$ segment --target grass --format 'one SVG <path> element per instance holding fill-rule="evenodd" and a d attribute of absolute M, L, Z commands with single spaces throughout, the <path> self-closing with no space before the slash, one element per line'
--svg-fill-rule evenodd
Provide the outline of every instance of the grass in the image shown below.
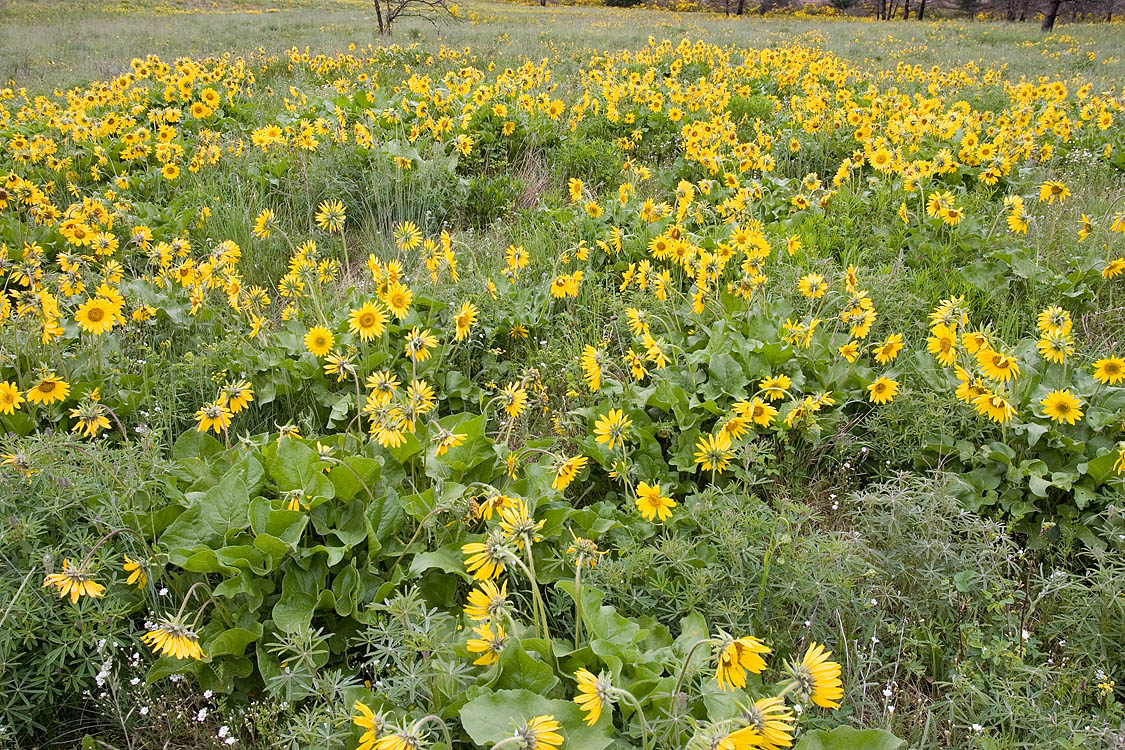
<path fill-rule="evenodd" d="M 484 137 L 454 165 L 446 147 L 418 138 L 414 169 L 403 172 L 388 156 L 409 152 L 404 125 L 379 130 L 389 152 L 364 152 L 331 132 L 338 94 L 369 68 L 390 103 L 411 73 L 452 76 L 463 66 L 513 68 L 547 59 L 555 87 L 542 94 L 572 102 L 593 55 L 686 37 L 728 47 L 825 49 L 850 65 L 851 85 L 928 94 L 907 66 L 944 71 L 942 96 L 964 99 L 986 119 L 1011 105 L 1009 84 L 1046 77 L 1120 92 L 1125 73 L 1114 26 L 1068 25 L 1045 37 L 1032 27 L 956 20 L 930 23 L 693 14 L 469 1 L 456 22 L 401 24 L 391 42 L 470 51 L 462 58 L 405 66 L 398 57 L 339 73 L 270 58 L 292 48 L 330 54 L 381 42 L 365 2 L 13 0 L 0 5 L 0 74 L 34 95 L 120 75 L 135 57 L 246 55 L 255 67 L 254 99 L 238 100 L 215 126 L 229 136 L 219 165 L 170 183 L 127 164 L 135 183 L 120 191 L 122 227 L 150 220 L 163 240 L 183 231 L 201 263 L 223 239 L 241 246 L 240 281 L 275 296 L 266 335 L 251 341 L 245 314 L 216 290 L 192 317 L 186 289 L 138 279 L 149 260 L 124 240 L 129 304 L 149 293 L 159 317 L 92 341 L 72 333 L 53 349 L 17 324 L 0 328 L 0 379 L 28 383 L 40 366 L 57 366 L 79 396 L 97 384 L 116 421 L 101 440 L 78 441 L 62 406 L 13 416 L 0 450 L 0 598 L 9 598 L 0 620 L 0 707 L 18 728 L 0 739 L 43 747 L 224 747 L 224 726 L 252 747 L 354 747 L 351 707 L 360 698 L 410 720 L 435 710 L 455 728 L 469 696 L 532 686 L 568 711 L 575 667 L 608 668 L 643 699 L 661 750 L 680 750 L 698 724 L 736 708 L 712 684 L 714 669 L 688 662 L 689 697 L 667 695 L 694 624 L 768 638 L 776 667 L 808 641 L 830 644 L 845 669 L 843 708 L 833 714 L 807 706 L 804 731 L 844 724 L 889 730 L 919 748 L 1121 747 L 1123 579 L 1119 480 L 1093 482 L 1091 465 L 1116 451 L 1123 390 L 1094 386 L 1086 360 L 1123 351 L 1125 310 L 1096 265 L 1120 242 L 1104 218 L 1125 192 L 1123 170 L 1080 150 L 1046 163 L 1026 158 L 996 191 L 966 174 L 910 192 L 866 169 L 843 181 L 828 210 L 791 213 L 789 197 L 810 171 L 829 184 L 851 139 L 802 130 L 783 115 L 807 93 L 762 81 L 730 105 L 742 139 L 753 139 L 755 119 L 778 131 L 776 168 L 756 206 L 774 249 L 768 291 L 746 305 L 718 294 L 703 315 L 690 312 L 691 280 L 677 267 L 672 301 L 656 304 L 653 289 L 621 284 L 657 233 L 674 230 L 633 218 L 642 199 L 666 200 L 709 175 L 683 154 L 681 126 L 654 116 L 637 152 L 621 147 L 634 125 L 591 114 L 572 130 L 533 112 L 514 143 Z M 466 661 L 462 546 L 490 528 L 469 513 L 484 482 L 532 499 L 532 515 L 548 523 L 535 547 L 551 628 L 565 639 L 577 630 L 575 598 L 566 593 L 579 534 L 609 550 L 585 580 L 600 597 L 584 646 L 558 654 L 524 622 L 509 623 L 519 654 L 487 674 Z M 1016 426 L 990 425 L 954 397 L 952 377 L 926 352 L 930 309 L 963 293 L 975 321 L 1019 350 L 1035 389 L 1076 382 L 1095 428 L 1048 425 L 1028 392 Z M 442 463 L 425 433 L 395 452 L 367 437 L 351 381 L 330 376 L 302 339 L 312 323 L 329 325 L 361 378 L 382 367 L 435 385 L 439 406 L 418 425 L 464 430 L 469 444 Z M 698 470 L 694 439 L 716 429 L 767 373 L 791 372 L 795 398 L 833 392 L 840 403 L 782 430 L 783 416 L 742 443 L 729 473 Z M 871 340 L 901 331 L 908 347 L 889 367 L 848 366 L 835 349 L 848 335 L 835 309 L 795 294 L 800 277 L 819 272 L 835 283 L 855 263 L 880 315 Z M 225 633 L 212 667 L 150 658 L 136 635 L 201 580 L 223 585 L 201 622 L 208 648 Z M 654 168 L 618 222 L 629 230 L 625 250 L 594 249 L 576 299 L 554 299 L 546 292 L 557 275 L 578 268 L 578 249 L 610 236 L 567 193 L 573 177 L 612 211 L 626 158 Z M 400 260 L 416 306 L 387 337 L 364 343 L 347 333 L 349 311 L 378 294 L 363 262 L 369 257 Z M 601 391 L 590 391 L 578 362 L 587 346 L 616 354 L 649 346 L 628 330 L 631 308 L 646 311 L 675 364 L 634 384 L 620 356 L 607 357 Z M 38 582 L 64 558 L 81 559 L 111 528 L 142 529 L 101 546 L 91 566 L 111 587 L 105 599 L 60 602 Z M 1034 356 L 1036 315 L 1058 300 L 1073 308 L 1081 371 L 1049 372 Z M 289 321 L 275 284 L 292 262 L 295 244 L 311 237 L 326 264 L 343 257 L 352 274 L 302 271 L 310 289 Z M 257 400 L 215 439 L 196 432 L 196 414 L 225 382 L 252 380 Z M 317 121 L 320 150 L 260 150 L 235 141 L 263 123 Z M 460 280 L 394 245 L 402 221 L 414 221 L 429 240 L 452 231 Z M 626 469 L 590 435 L 597 418 L 622 405 L 636 422 Z M 506 458 L 527 447 L 591 459 L 569 493 L 552 485 L 554 457 L 507 468 Z M 678 505 L 666 525 L 640 520 L 633 481 L 658 481 Z M 780 321 L 822 314 L 814 347 L 777 360 Z M 926 197 L 949 187 L 968 216 L 957 230 L 924 218 Z M 443 339 L 428 364 L 405 361 L 401 343 L 410 328 L 430 329 Z M 1010 192 L 1024 195 L 1034 227 L 1027 237 L 1006 232 L 1000 200 Z M 0 225 L 13 250 L 30 236 L 54 248 L 64 241 L 14 219 L 15 201 Z M 728 222 L 704 213 L 683 220 L 700 244 L 716 250 Z M 76 152 L 75 193 L 105 194 L 82 144 L 63 139 Z M 342 233 L 317 230 L 314 215 L 323 200 L 341 200 L 349 218 Z M 135 589 L 122 581 L 120 555 L 148 556 L 154 580 Z M 620 710 L 609 723 L 616 747 L 639 747 L 642 725 Z M 525 417 L 504 418 L 497 393 L 522 382 L 532 402 Z M 468 339 L 451 342 L 451 313 L 470 299 L 481 317 Z M 894 402 L 872 407 L 866 385 L 881 372 L 902 382 Z M 1061 207 L 1037 202 L 1039 183 L 1060 178 L 1074 193 Z M 539 586 L 510 574 L 516 610 L 527 613 Z M 1099 219 L 1099 231 L 1084 245 L 1075 238 L 1077 209 Z M 273 234 L 255 238 L 250 227 L 263 207 L 277 212 Z M 527 248 L 531 264 L 516 275 L 505 259 L 509 246 Z M 181 680 L 131 681 L 148 666 Z M 1072 484 L 1089 492 L 1082 514 L 1070 506 Z M 297 427 L 307 441 L 282 439 L 282 427 Z M 791 257 L 784 249 L 791 235 L 806 245 Z M 199 123 L 181 125 L 189 145 Z M 756 697 L 771 686 L 751 677 Z"/>
<path fill-rule="evenodd" d="M 1111 84 L 1125 77 L 1125 62 L 1120 53 L 1117 25 L 1083 24 L 1065 25 L 1044 37 L 1032 25 L 961 21 L 940 22 L 840 20 L 802 21 L 784 17 L 728 19 L 718 15 L 586 7 L 485 3 L 472 0 L 464 5 L 466 20 L 442 23 L 437 27 L 410 19 L 395 30 L 394 41 L 471 46 L 482 57 L 568 58 L 583 50 L 642 46 L 650 35 L 660 39 L 686 36 L 724 44 L 758 47 L 796 42 L 819 45 L 872 72 L 903 64 L 931 67 L 1002 67 L 1010 80 L 1076 76 Z M 261 48 L 273 52 L 306 45 L 326 54 L 379 40 L 371 7 L 360 0 L 337 0 L 264 3 L 223 0 L 219 2 L 104 2 L 100 0 L 60 0 L 50 3 L 10 0 L 0 10 L 0 75 L 36 90 L 70 86 L 123 72 L 131 58 L 154 53 L 164 57 L 251 54 Z"/>

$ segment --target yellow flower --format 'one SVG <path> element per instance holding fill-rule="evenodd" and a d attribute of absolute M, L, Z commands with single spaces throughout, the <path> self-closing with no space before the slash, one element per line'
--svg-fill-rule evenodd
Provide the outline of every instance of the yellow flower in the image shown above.
<path fill-rule="evenodd" d="M 1068 389 L 1050 391 L 1040 402 L 1047 416 L 1057 423 L 1075 424 L 1083 415 L 1081 400 L 1071 394 Z"/>
<path fill-rule="evenodd" d="M 695 461 L 704 471 L 715 471 L 722 473 L 729 464 L 733 457 L 730 438 L 727 433 L 721 431 L 712 435 L 704 435 L 698 438 L 696 445 Z"/>
<path fill-rule="evenodd" d="M 931 331 L 932 336 L 927 339 L 928 351 L 936 357 L 943 366 L 951 366 L 957 357 L 957 334 L 955 329 L 945 324 L 938 324 L 933 327 Z"/>
<path fill-rule="evenodd" d="M 760 381 L 759 387 L 765 399 L 771 402 L 779 400 L 784 398 L 791 384 L 791 379 L 785 375 L 768 377 Z"/>
<path fill-rule="evenodd" d="M 662 523 L 671 516 L 671 509 L 678 504 L 671 498 L 662 495 L 661 487 L 658 482 L 651 485 L 641 481 L 636 487 L 637 497 L 635 501 L 637 508 L 646 520 L 653 521 L 657 516 Z"/>
<path fill-rule="evenodd" d="M 81 402 L 78 407 L 72 408 L 69 413 L 71 418 L 78 420 L 72 428 L 73 433 L 81 431 L 84 437 L 96 437 L 101 431 L 110 428 L 110 423 L 107 415 L 108 411 L 106 406 L 91 400 Z"/>
<path fill-rule="evenodd" d="M 859 351 L 859 344 L 855 341 L 850 341 L 838 348 L 838 352 L 844 359 L 850 363 L 854 363 L 858 357 Z"/>
<path fill-rule="evenodd" d="M 469 639 L 466 644 L 467 651 L 481 655 L 473 663 L 477 665 L 488 666 L 497 662 L 508 638 L 500 624 L 495 624 L 495 632 L 493 632 L 493 623 L 485 623 L 473 628 L 478 637 Z"/>
<path fill-rule="evenodd" d="M 152 649 L 154 653 L 162 653 L 177 659 L 185 659 L 202 660 L 204 655 L 198 641 L 198 635 L 190 628 L 175 619 L 160 619 L 156 625 L 142 636 L 141 640 Z"/>
<path fill-rule="evenodd" d="M 132 560 L 128 555 L 124 555 L 123 571 L 129 574 L 126 582 L 131 585 L 135 584 L 139 588 L 144 588 L 148 580 L 147 569 L 143 563 Z"/>
<path fill-rule="evenodd" d="M 1067 357 L 1074 353 L 1073 340 L 1069 334 L 1056 331 L 1046 333 L 1037 344 L 1037 348 L 1041 356 L 1048 361 L 1058 364 L 1063 363 Z"/>
<path fill-rule="evenodd" d="M 827 291 L 828 287 L 822 275 L 815 273 L 811 273 L 802 277 L 799 281 L 798 288 L 801 294 L 810 299 L 817 299 L 823 296 Z"/>
<path fill-rule="evenodd" d="M 383 334 L 388 320 L 388 314 L 386 308 L 380 303 L 365 302 L 360 308 L 351 310 L 349 318 L 349 332 L 359 336 L 362 341 L 368 341 Z"/>
<path fill-rule="evenodd" d="M 69 393 L 70 387 L 68 383 L 54 375 L 54 373 L 49 373 L 27 392 L 27 400 L 32 403 L 46 405 L 65 400 Z"/>
<path fill-rule="evenodd" d="M 468 335 L 477 318 L 479 311 L 477 307 L 469 302 L 464 302 L 455 317 L 455 337 L 457 341 L 463 341 Z"/>
<path fill-rule="evenodd" d="M 87 573 L 84 566 L 77 568 L 73 567 L 68 559 L 64 559 L 62 572 L 49 574 L 44 578 L 43 587 L 53 587 L 57 589 L 60 598 L 70 597 L 73 604 L 82 596 L 88 596 L 92 598 L 101 598 L 104 594 L 104 586 L 93 581 L 92 576 Z"/>
<path fill-rule="evenodd" d="M 75 320 L 82 331 L 96 335 L 108 332 L 114 327 L 120 310 L 112 301 L 98 297 L 94 297 L 83 303 L 77 310 L 75 314 Z"/>
<path fill-rule="evenodd" d="M 586 382 L 591 392 L 595 392 L 599 390 L 601 385 L 603 355 L 595 348 L 586 344 L 581 359 L 581 365 Z"/>
<path fill-rule="evenodd" d="M 596 676 L 585 668 L 580 668 L 575 674 L 578 690 L 573 700 L 586 715 L 584 722 L 587 726 L 595 726 L 603 711 L 607 709 L 611 712 L 613 704 L 612 683 L 604 674 Z"/>
<path fill-rule="evenodd" d="M 15 413 L 20 407 L 24 400 L 20 390 L 15 383 L 5 381 L 0 383 L 0 413 L 10 415 Z"/>
<path fill-rule="evenodd" d="M 780 750 L 791 746 L 796 723 L 796 717 L 792 710 L 787 707 L 780 697 L 767 697 L 756 701 L 744 709 L 741 718 L 760 736 L 757 745 L 762 750 Z"/>
<path fill-rule="evenodd" d="M 517 729 L 513 735 L 516 741 L 512 746 L 524 750 L 555 750 L 562 745 L 564 738 L 559 732 L 560 725 L 553 715 L 544 715 L 533 718 L 525 725 Z"/>
<path fill-rule="evenodd" d="M 467 438 L 467 434 L 455 433 L 439 426 L 438 425 L 436 434 L 432 440 L 437 443 L 436 456 L 443 456 L 451 449 L 463 444 Z"/>
<path fill-rule="evenodd" d="M 320 203 L 314 218 L 317 226 L 323 231 L 335 233 L 342 231 L 346 218 L 346 213 L 345 208 L 341 201 L 337 200 L 327 200 Z"/>
<path fill-rule="evenodd" d="M 884 376 L 880 376 L 866 388 L 870 392 L 868 397 L 871 402 L 877 404 L 882 404 L 890 402 L 895 396 L 897 392 L 898 386 L 897 382 Z"/>
<path fill-rule="evenodd" d="M 1039 199 L 1040 202 L 1046 202 L 1050 205 L 1057 200 L 1061 204 L 1065 199 L 1071 195 L 1070 190 L 1061 182 L 1054 180 L 1047 180 L 1040 186 Z"/>
<path fill-rule="evenodd" d="M 358 713 L 353 718 L 353 724 L 365 730 L 361 736 L 357 750 L 372 750 L 386 728 L 385 716 L 381 712 L 377 714 L 360 701 L 356 701 L 352 709 Z"/>
<path fill-rule="evenodd" d="M 1125 258 L 1117 258 L 1108 262 L 1101 272 L 1101 276 L 1104 278 L 1109 279 L 1115 278 L 1125 272 Z"/>
<path fill-rule="evenodd" d="M 839 707 L 842 696 L 841 665 L 828 659 L 832 654 L 822 646 L 815 643 L 810 644 L 801 661 L 788 664 L 791 677 L 797 682 L 799 693 L 820 707 L 834 709 Z"/>
<path fill-rule="evenodd" d="M 322 326 L 314 326 L 308 330 L 304 338 L 304 344 L 307 350 L 316 356 L 321 357 L 328 353 L 332 348 L 335 342 L 334 335 L 326 328 Z"/>
<path fill-rule="evenodd" d="M 608 413 L 602 416 L 596 421 L 594 431 L 597 442 L 605 445 L 608 451 L 612 451 L 619 445 L 624 447 L 629 429 L 632 424 L 632 420 L 625 416 L 621 409 L 611 409 Z"/>
<path fill-rule="evenodd" d="M 506 505 L 499 510 L 500 517 L 499 528 L 504 534 L 508 540 L 514 541 L 518 549 L 523 550 L 525 543 L 530 545 L 543 539 L 539 533 L 545 524 L 545 520 L 536 522 L 530 515 L 527 503 L 522 499 L 518 499 L 514 505 Z"/>
<path fill-rule="evenodd" d="M 1020 371 L 1018 360 L 1014 357 L 992 350 L 982 350 L 978 351 L 976 355 L 978 363 L 986 377 L 992 380 L 1000 382 L 1006 382 L 1014 377 L 1019 375 Z"/>
<path fill-rule="evenodd" d="M 903 339 L 902 335 L 897 333 L 891 335 L 881 344 L 874 349 L 874 357 L 877 363 L 882 364 L 886 364 L 894 360 L 903 347 Z"/>
<path fill-rule="evenodd" d="M 383 301 L 391 311 L 397 319 L 402 320 L 408 315 L 412 300 L 412 291 L 402 283 L 396 281 L 389 284 L 383 297 Z"/>
<path fill-rule="evenodd" d="M 430 356 L 430 349 L 437 346 L 438 342 L 436 336 L 431 335 L 430 329 L 420 330 L 416 326 L 408 334 L 404 345 L 405 353 L 407 356 L 416 362 L 425 362 Z"/>
<path fill-rule="evenodd" d="M 492 580 L 485 580 L 480 585 L 469 592 L 464 610 L 466 616 L 475 621 L 490 621 L 496 618 L 498 614 L 509 606 L 507 598 L 506 581 L 500 588 Z"/>
<path fill-rule="evenodd" d="M 556 469 L 555 477 L 552 483 L 552 488 L 562 492 L 570 484 L 581 470 L 585 467 L 588 462 L 588 457 L 580 455 L 560 462 Z"/>
<path fill-rule="evenodd" d="M 1016 409 L 1002 396 L 986 389 L 973 398 L 972 402 L 979 413 L 998 423 L 1003 424 L 1011 420 L 1016 415 Z"/>
<path fill-rule="evenodd" d="M 220 400 L 225 404 L 232 414 L 237 414 L 243 411 L 254 399 L 253 389 L 249 381 L 243 380 L 225 385 L 220 395 Z"/>
<path fill-rule="evenodd" d="M 393 232 L 393 237 L 397 248 L 406 251 L 411 250 L 419 246 L 422 242 L 422 233 L 414 222 L 410 221 L 405 221 L 395 225 Z"/>
<path fill-rule="evenodd" d="M 1113 385 L 1125 379 L 1125 359 L 1116 357 L 1100 359 L 1093 364 L 1094 370 L 1093 376 L 1099 383 Z M 0 396 L 0 406 L 3 402 L 2 396 Z"/>
<path fill-rule="evenodd" d="M 218 434 L 229 428 L 231 421 L 232 413 L 221 399 L 204 406 L 196 412 L 195 417 L 198 423 L 197 428 L 198 432 L 205 432 L 211 430 Z"/>
<path fill-rule="evenodd" d="M 518 383 L 513 382 L 509 384 L 504 388 L 499 397 L 502 405 L 506 414 L 513 419 L 519 417 L 522 413 L 526 406 L 528 399 L 526 390 Z"/>
<path fill-rule="evenodd" d="M 495 530 L 484 542 L 476 542 L 468 543 L 462 546 L 462 552 L 466 556 L 465 565 L 468 572 L 475 578 L 479 580 L 490 580 L 495 578 L 504 571 L 506 561 L 512 553 L 507 547 L 504 535 Z"/>
<path fill-rule="evenodd" d="M 761 654 L 771 653 L 771 649 L 758 639 L 753 637 L 729 638 L 719 646 L 717 656 L 716 679 L 721 690 L 726 690 L 728 685 L 740 689 L 746 686 L 746 671 L 757 674 L 765 670 L 766 664 Z"/>

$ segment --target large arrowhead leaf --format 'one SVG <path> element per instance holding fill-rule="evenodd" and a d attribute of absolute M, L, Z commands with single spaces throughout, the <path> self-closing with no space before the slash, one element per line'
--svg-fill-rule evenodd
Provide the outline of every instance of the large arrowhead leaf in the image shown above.
<path fill-rule="evenodd" d="M 527 690 L 501 690 L 477 697 L 464 705 L 460 711 L 462 726 L 478 746 L 490 746 L 512 735 L 515 729 L 534 717 L 552 714 L 561 726 L 561 732 L 566 740 L 564 747 L 585 750 L 604 750 L 612 741 L 606 732 L 611 722 L 604 721 L 593 727 L 586 726 L 582 714 L 575 703 L 567 700 L 551 700 Z"/>
<path fill-rule="evenodd" d="M 200 500 L 200 512 L 202 520 L 217 534 L 225 539 L 231 531 L 237 531 L 247 528 L 250 522 L 249 515 L 250 500 L 247 488 L 237 472 L 231 471 L 218 484 L 207 491 Z"/>
<path fill-rule="evenodd" d="M 844 725 L 828 731 L 824 730 L 815 730 L 803 735 L 794 750 L 895 750 L 903 745 L 905 741 L 884 730 L 876 729 L 858 730 Z"/>

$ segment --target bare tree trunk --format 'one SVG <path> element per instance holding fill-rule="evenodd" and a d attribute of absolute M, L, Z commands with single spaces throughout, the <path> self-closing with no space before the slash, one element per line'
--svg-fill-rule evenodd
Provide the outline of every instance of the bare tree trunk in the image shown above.
<path fill-rule="evenodd" d="M 910 14 L 910 0 L 904 0 L 903 20 L 909 20 Z"/>
<path fill-rule="evenodd" d="M 740 16 L 743 15 L 745 0 L 738 0 L 736 11 L 736 15 Z"/>
<path fill-rule="evenodd" d="M 917 17 L 918 21 L 924 20 L 925 4 L 926 0 L 921 0 L 918 8 Z"/>
<path fill-rule="evenodd" d="M 1009 22 L 1014 22 L 1016 19 L 1016 15 L 1015 0 L 1007 0 L 1006 19 Z"/>
<path fill-rule="evenodd" d="M 764 16 L 770 8 L 770 0 L 760 0 L 759 10 L 759 14 Z"/>
<path fill-rule="evenodd" d="M 1046 32 L 1052 31 L 1056 20 L 1061 3 L 1061 0 L 1050 0 L 1041 27 L 1041 31 Z"/>
<path fill-rule="evenodd" d="M 1022 0 L 1019 17 L 1019 22 L 1024 22 L 1026 19 L 1029 6 L 1029 0 Z"/>
<path fill-rule="evenodd" d="M 385 26 L 383 16 L 380 0 L 374 0 L 374 2 L 379 30 L 380 35 L 386 35 L 389 33 L 389 29 Z"/>

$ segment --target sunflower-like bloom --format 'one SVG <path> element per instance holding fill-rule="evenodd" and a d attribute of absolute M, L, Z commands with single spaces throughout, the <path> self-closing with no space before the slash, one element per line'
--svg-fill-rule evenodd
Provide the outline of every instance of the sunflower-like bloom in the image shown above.
<path fill-rule="evenodd" d="M 1040 402 L 1045 414 L 1056 423 L 1064 423 L 1072 425 L 1082 418 L 1083 414 L 1081 400 L 1074 396 L 1068 389 L 1050 391 Z"/>
<path fill-rule="evenodd" d="M 473 663 L 477 665 L 488 666 L 497 662 L 507 641 L 507 637 L 502 627 L 497 623 L 493 632 L 493 623 L 486 623 L 472 628 L 478 637 L 469 639 L 466 644 L 467 651 L 480 655 Z"/>
<path fill-rule="evenodd" d="M 578 685 L 577 693 L 573 700 L 586 715 L 585 722 L 589 727 L 597 723 L 603 711 L 612 712 L 614 698 L 612 692 L 612 684 L 607 676 L 603 674 L 596 676 L 585 668 L 581 668 L 575 674 Z"/>
<path fill-rule="evenodd" d="M 212 429 L 216 434 L 221 433 L 230 426 L 232 414 L 229 407 L 220 399 L 210 404 L 205 405 L 196 412 L 195 417 L 198 423 L 197 428 L 198 432 L 206 432 Z"/>
<path fill-rule="evenodd" d="M 349 317 L 349 332 L 358 336 L 363 341 L 368 341 L 383 334 L 388 320 L 388 311 L 381 303 L 368 301 L 360 307 L 351 311 Z"/>
<path fill-rule="evenodd" d="M 467 337 L 479 314 L 479 309 L 471 303 L 465 301 L 454 318 L 455 326 L 455 337 L 457 341 L 462 341 Z"/>
<path fill-rule="evenodd" d="M 1094 370 L 1093 376 L 1099 383 L 1113 385 L 1125 379 L 1125 359 L 1116 357 L 1100 359 L 1093 364 Z"/>
<path fill-rule="evenodd" d="M 132 560 L 128 555 L 124 555 L 123 571 L 129 574 L 126 582 L 130 585 L 135 585 L 139 588 L 144 588 L 148 580 L 147 567 L 145 563 Z"/>
<path fill-rule="evenodd" d="M 154 653 L 163 653 L 178 659 L 186 659 L 201 660 L 205 658 L 198 641 L 198 635 L 190 628 L 173 618 L 161 618 L 156 625 L 142 636 L 141 640 L 152 649 Z"/>
<path fill-rule="evenodd" d="M 315 326 L 306 333 L 304 339 L 304 343 L 307 350 L 318 357 L 324 356 L 331 350 L 335 342 L 334 335 L 326 328 L 322 326 Z"/>
<path fill-rule="evenodd" d="M 562 491 L 570 484 L 581 470 L 585 467 L 588 462 L 588 457 L 580 455 L 560 462 L 557 467 L 555 477 L 552 483 L 552 488 Z"/>
<path fill-rule="evenodd" d="M 979 350 L 976 355 L 979 366 L 987 378 L 998 382 L 1006 382 L 1020 374 L 1019 362 L 1015 357 L 999 352 L 991 350 Z"/>
<path fill-rule="evenodd" d="M 982 393 L 974 397 L 972 403 L 979 413 L 998 423 L 1003 424 L 1011 420 L 1016 415 L 1016 409 L 1010 402 L 1001 395 L 985 389 Z"/>
<path fill-rule="evenodd" d="M 671 509 L 678 504 L 671 497 L 663 496 L 660 484 L 656 483 L 650 485 L 644 482 L 639 482 L 636 489 L 637 495 L 635 502 L 638 509 L 644 518 L 649 521 L 653 521 L 657 516 L 662 522 L 671 516 Z"/>
<path fill-rule="evenodd" d="M 63 570 L 59 573 L 48 574 L 44 579 L 43 587 L 52 587 L 56 588 L 61 598 L 70 597 L 73 604 L 82 596 L 88 596 L 92 598 L 101 598 L 104 594 L 104 586 L 93 581 L 92 576 L 86 572 L 85 567 L 73 567 L 68 558 L 63 560 Z"/>
<path fill-rule="evenodd" d="M 792 746 L 796 722 L 796 717 L 793 711 L 785 705 L 782 699 L 777 697 L 767 697 L 759 700 L 742 710 L 742 717 L 759 736 L 758 745 L 762 750 L 778 750 Z"/>
<path fill-rule="evenodd" d="M 788 665 L 791 676 L 797 683 L 799 692 L 820 707 L 833 709 L 838 708 L 843 694 L 840 676 L 842 671 L 840 664 L 830 660 L 831 652 L 815 642 L 810 644 L 800 662 L 792 662 Z"/>
<path fill-rule="evenodd" d="M 360 701 L 356 701 L 352 709 L 357 712 L 352 720 L 355 725 L 365 730 L 361 736 L 357 750 L 372 750 L 386 728 L 385 716 L 381 713 L 376 713 Z"/>
<path fill-rule="evenodd" d="M 544 715 L 533 718 L 525 725 L 517 729 L 513 736 L 517 741 L 513 746 L 522 750 L 554 750 L 562 745 L 564 738 L 559 732 L 560 725 L 553 715 Z"/>
<path fill-rule="evenodd" d="M 525 542 L 529 545 L 542 539 L 539 533 L 545 523 L 545 519 L 537 522 L 531 517 L 526 501 L 520 499 L 513 505 L 509 505 L 501 509 L 499 527 L 508 539 L 515 542 L 518 549 L 522 550 Z"/>
<path fill-rule="evenodd" d="M 882 404 L 890 402 L 895 396 L 898 389 L 897 381 L 881 376 L 867 386 L 869 393 L 868 399 L 873 403 L 878 404 Z"/>
<path fill-rule="evenodd" d="M 596 421 L 594 430 L 597 442 L 605 445 L 608 450 L 612 451 L 618 446 L 624 446 L 632 420 L 625 416 L 621 409 L 611 409 L 608 413 L 602 416 Z"/>
<path fill-rule="evenodd" d="M 699 438 L 696 444 L 695 462 L 705 471 L 715 471 L 722 473 L 727 467 L 733 457 L 730 438 L 727 433 L 721 431 L 715 434 L 704 435 Z"/>
<path fill-rule="evenodd" d="M 581 358 L 581 365 L 584 377 L 591 392 L 595 392 L 599 390 L 601 385 L 603 357 L 602 353 L 592 346 L 586 345 Z"/>
<path fill-rule="evenodd" d="M 469 592 L 464 610 L 466 616 L 475 621 L 491 621 L 511 605 L 507 597 L 507 588 L 506 581 L 499 587 L 492 580 L 486 580 Z"/>
<path fill-rule="evenodd" d="M 716 679 L 721 689 L 726 690 L 728 685 L 742 689 L 746 684 L 746 671 L 757 674 L 765 670 L 766 664 L 761 654 L 770 653 L 771 649 L 755 637 L 727 638 L 719 647 L 717 657 Z"/>
<path fill-rule="evenodd" d="M 462 552 L 466 556 L 465 563 L 466 568 L 473 577 L 479 580 L 493 580 L 504 571 L 506 562 L 512 554 L 511 550 L 506 546 L 506 540 L 502 531 L 494 531 L 482 542 L 476 542 L 468 543 L 462 546 Z"/>

